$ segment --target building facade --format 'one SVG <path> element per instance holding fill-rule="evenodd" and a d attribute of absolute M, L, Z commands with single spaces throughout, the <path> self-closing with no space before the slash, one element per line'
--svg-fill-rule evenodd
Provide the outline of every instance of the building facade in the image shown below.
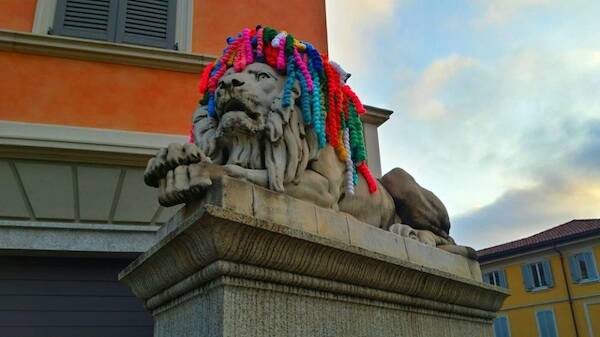
<path fill-rule="evenodd" d="M 484 282 L 508 289 L 512 293 L 506 300 L 494 323 L 495 337 L 600 337 L 600 280 L 599 276 L 600 256 L 600 219 L 574 220 L 526 238 L 478 251 Z"/>
<path fill-rule="evenodd" d="M 226 37 L 244 28 L 262 24 L 293 32 L 298 38 L 309 41 L 322 52 L 328 51 L 324 0 L 256 1 L 206 0 L 2 0 L 0 6 L 0 202 L 0 336 L 152 336 L 152 318 L 126 287 L 117 281 L 117 273 L 154 242 L 155 233 L 179 208 L 162 208 L 157 202 L 156 191 L 145 186 L 142 177 L 146 162 L 160 148 L 172 142 L 186 142 L 192 115 L 198 101 L 197 87 L 199 74 L 223 49 Z M 369 164 L 375 174 L 380 174 L 377 127 L 389 118 L 390 111 L 369 107 L 364 119 L 366 144 L 369 151 Z"/>

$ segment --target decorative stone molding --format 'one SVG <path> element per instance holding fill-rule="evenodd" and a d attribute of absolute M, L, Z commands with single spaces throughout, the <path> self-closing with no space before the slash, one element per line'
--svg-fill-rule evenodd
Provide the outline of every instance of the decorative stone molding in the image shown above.
<path fill-rule="evenodd" d="M 155 336 L 265 336 L 313 336 L 302 329 L 344 332 L 343 336 L 385 336 L 393 332 L 397 335 L 432 336 L 432 331 L 442 328 L 435 321 L 443 322 L 449 330 L 437 335 L 452 336 L 491 336 L 491 321 L 507 295 L 504 291 L 481 282 L 478 263 L 362 223 L 345 214 L 326 209 L 235 179 L 225 177 L 214 182 L 203 198 L 187 205 L 159 230 L 157 244 L 120 273 L 120 277 L 146 305 L 156 318 Z M 360 326 L 362 320 L 372 325 L 387 321 L 385 327 Z M 410 328 L 411 321 L 423 323 L 420 331 Z M 267 323 L 261 321 L 261 314 L 275 321 Z M 293 321 L 286 320 L 285 315 L 293 315 Z M 388 333 L 376 333 L 377 328 Z"/>
<path fill-rule="evenodd" d="M 152 225 L 120 225 L 68 223 L 4 220 L 0 220 L 0 250 L 7 251 L 43 251 L 48 252 L 53 251 L 65 253 L 72 252 L 124 253 L 139 253 L 148 249 L 153 243 L 158 226 Z"/>
<path fill-rule="evenodd" d="M 215 60 L 212 56 L 185 53 L 163 49 L 75 38 L 59 36 L 44 35 L 4 30 L 0 30 L 0 50 L 58 57 L 62 57 L 82 60 L 121 64 L 194 73 L 200 73 L 207 64 Z"/>
<path fill-rule="evenodd" d="M 386 109 L 368 105 L 364 105 L 366 112 L 365 114 L 361 116 L 361 120 L 365 123 L 371 124 L 377 126 L 377 127 L 381 125 L 388 120 L 394 111 Z"/>
<path fill-rule="evenodd" d="M 109 129 L 89 128 L 68 126 L 4 121 L 0 121 L 0 145 L 79 150 L 83 150 L 103 152 L 137 154 L 145 155 L 147 161 L 146 155 L 154 155 L 159 148 L 174 142 L 186 142 L 186 136 Z"/>

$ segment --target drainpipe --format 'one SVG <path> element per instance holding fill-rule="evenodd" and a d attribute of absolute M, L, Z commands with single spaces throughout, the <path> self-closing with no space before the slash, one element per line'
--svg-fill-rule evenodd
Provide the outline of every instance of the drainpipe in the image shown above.
<path fill-rule="evenodd" d="M 567 292 L 570 310 L 571 315 L 575 333 L 576 337 L 580 336 L 577 325 L 573 302 L 570 288 L 564 263 L 564 257 L 561 251 L 555 246 L 553 248 L 559 255 L 561 266 L 563 276 Z"/>

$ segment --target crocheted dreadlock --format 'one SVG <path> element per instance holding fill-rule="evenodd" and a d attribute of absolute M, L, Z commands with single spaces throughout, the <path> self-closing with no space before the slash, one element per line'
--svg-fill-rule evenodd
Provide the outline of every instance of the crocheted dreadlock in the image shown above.
<path fill-rule="evenodd" d="M 328 144 L 334 148 L 340 160 L 346 163 L 346 193 L 354 194 L 354 187 L 358 182 L 358 172 L 366 179 L 370 193 L 377 191 L 377 185 L 366 163 L 367 158 L 360 115 L 365 113 L 365 109 L 357 96 L 345 82 L 347 75 L 336 63 L 329 61 L 327 55 L 322 55 L 309 43 L 295 39 L 292 35 L 284 31 L 280 32 L 272 28 L 257 26 L 255 30 L 246 28 L 234 38 L 227 38 L 227 46 L 219 59 L 205 68 L 200 79 L 199 90 L 203 102 L 207 104 L 209 117 L 216 118 L 215 107 L 215 90 L 219 80 L 227 70 L 232 67 L 238 72 L 242 71 L 247 65 L 256 62 L 266 63 L 280 72 L 287 75 L 282 101 L 284 108 L 295 102 L 291 102 L 291 93 L 296 80 L 300 83 L 300 106 L 305 124 L 312 126 L 317 136 L 320 149 Z"/>

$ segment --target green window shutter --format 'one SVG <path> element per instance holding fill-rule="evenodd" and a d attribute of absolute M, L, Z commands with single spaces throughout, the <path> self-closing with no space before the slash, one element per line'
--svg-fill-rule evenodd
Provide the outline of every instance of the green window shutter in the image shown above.
<path fill-rule="evenodd" d="M 524 265 L 523 267 L 522 265 L 522 270 L 523 280 L 525 288 L 527 291 L 531 291 L 534 287 L 533 282 L 533 277 L 532 277 L 530 265 Z"/>
<path fill-rule="evenodd" d="M 114 40 L 118 6 L 118 0 L 58 0 L 57 5 L 53 29 L 53 34 L 75 37 L 109 41 Z"/>
<path fill-rule="evenodd" d="M 587 267 L 589 276 L 589 280 L 590 279 L 594 280 L 598 278 L 598 275 L 597 270 L 595 265 L 594 256 L 592 252 L 587 252 L 583 253 L 583 258 Z"/>
<path fill-rule="evenodd" d="M 542 263 L 544 274 L 546 281 L 548 287 L 551 288 L 554 286 L 552 272 L 551 267 L 549 261 L 546 260 L 542 262 Z"/>
<path fill-rule="evenodd" d="M 577 283 L 580 282 L 581 278 L 581 274 L 578 261 L 578 253 L 577 255 L 573 255 L 569 257 L 569 267 L 570 269 L 573 282 Z"/>
<path fill-rule="evenodd" d="M 506 274 L 504 270 L 500 270 L 498 271 L 499 275 L 499 286 L 504 288 L 508 288 L 507 280 L 506 278 Z"/>
<path fill-rule="evenodd" d="M 119 6 L 115 41 L 154 47 L 170 49 L 174 49 L 175 26 L 177 1 L 171 0 L 120 0 Z"/>

